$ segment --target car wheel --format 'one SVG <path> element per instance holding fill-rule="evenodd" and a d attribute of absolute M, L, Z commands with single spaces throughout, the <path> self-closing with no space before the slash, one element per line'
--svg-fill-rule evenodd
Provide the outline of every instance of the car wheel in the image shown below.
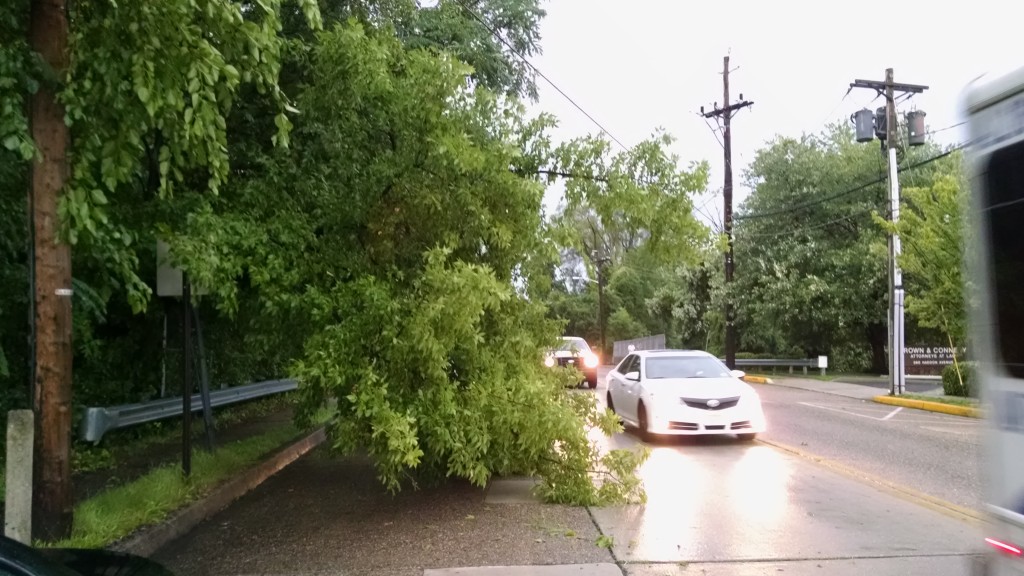
<path fill-rule="evenodd" d="M 637 411 L 637 420 L 640 439 L 646 442 L 650 441 L 652 437 L 648 427 L 648 421 L 646 409 L 642 401 L 638 404 Z"/>
<path fill-rule="evenodd" d="M 588 379 L 587 383 L 589 388 L 592 389 L 596 389 L 597 385 L 597 381 L 596 377 L 593 379 Z"/>
<path fill-rule="evenodd" d="M 755 433 L 748 433 L 744 434 L 738 434 L 739 440 L 745 442 L 751 442 L 755 440 L 758 434 Z"/>
<path fill-rule="evenodd" d="M 606 401 L 608 409 L 612 412 L 616 414 L 615 409 L 610 391 L 606 393 Z"/>

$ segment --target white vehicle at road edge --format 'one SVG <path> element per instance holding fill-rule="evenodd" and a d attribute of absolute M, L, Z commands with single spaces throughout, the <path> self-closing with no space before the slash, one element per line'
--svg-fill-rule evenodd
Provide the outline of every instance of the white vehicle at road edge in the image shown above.
<path fill-rule="evenodd" d="M 743 440 L 752 440 L 767 429 L 759 394 L 748 384 L 739 379 L 745 374 L 740 371 L 731 371 L 719 360 L 708 352 L 685 350 L 633 351 L 607 375 L 607 405 L 624 422 L 636 426 L 644 439 L 657 435 L 711 435 L 736 434 Z"/>

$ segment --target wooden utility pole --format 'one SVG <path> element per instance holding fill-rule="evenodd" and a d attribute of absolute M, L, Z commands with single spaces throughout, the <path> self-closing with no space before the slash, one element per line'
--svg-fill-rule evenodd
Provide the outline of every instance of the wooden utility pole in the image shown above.
<path fill-rule="evenodd" d="M 67 155 L 69 131 L 64 121 L 64 109 L 57 98 L 59 85 L 44 80 L 30 100 L 30 125 L 38 156 L 32 164 L 29 197 L 33 242 L 33 285 L 34 359 L 32 379 L 36 428 L 35 441 L 33 508 L 33 525 L 37 539 L 51 541 L 69 537 L 72 525 L 73 501 L 71 487 L 70 449 L 71 437 L 72 342 L 71 257 L 70 246 L 59 239 L 58 199 L 68 180 L 69 171 Z M 64 80 L 69 60 L 66 0 L 33 0 L 30 15 L 29 44 L 59 79 Z"/>
<path fill-rule="evenodd" d="M 749 101 L 744 101 L 741 93 L 739 102 L 730 105 L 729 78 L 729 56 L 725 56 L 723 70 L 723 107 L 719 109 L 716 103 L 714 111 L 705 113 L 701 110 L 704 118 L 721 117 L 723 122 L 724 169 L 725 173 L 723 190 L 724 208 L 724 230 L 727 237 L 727 249 L 725 257 L 725 278 L 727 293 L 725 300 L 725 354 L 727 367 L 735 369 L 735 357 L 738 343 L 733 306 L 728 290 L 733 278 L 733 253 L 732 218 L 733 187 L 731 159 L 731 119 L 735 112 L 753 104 Z"/>
<path fill-rule="evenodd" d="M 891 395 L 902 395 L 905 390 L 904 346 L 905 342 L 904 295 L 901 270 L 898 266 L 898 259 L 901 253 L 901 245 L 899 235 L 894 233 L 888 238 L 889 258 L 888 276 L 889 288 L 888 331 L 889 335 L 889 375 Z M 888 159 L 890 194 L 890 210 L 889 219 L 895 224 L 899 219 L 900 197 L 897 153 L 898 147 L 898 123 L 895 102 L 895 92 L 915 94 L 928 90 L 928 86 L 894 83 L 893 68 L 885 70 L 885 82 L 857 80 L 850 84 L 851 88 L 866 88 L 874 90 L 886 99 L 885 122 L 885 138 L 884 149 Z"/>

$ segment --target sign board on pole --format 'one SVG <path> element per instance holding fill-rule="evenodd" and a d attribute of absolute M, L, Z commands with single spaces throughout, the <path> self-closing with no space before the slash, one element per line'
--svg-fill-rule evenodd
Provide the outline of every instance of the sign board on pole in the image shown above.
<path fill-rule="evenodd" d="M 181 297 L 183 290 L 183 274 L 182 269 L 171 265 L 171 253 L 169 245 L 161 240 L 157 240 L 157 281 L 156 292 L 159 297 Z M 206 290 L 199 286 L 192 284 L 191 289 L 192 295 L 206 295 Z"/>
<path fill-rule="evenodd" d="M 827 356 L 818 356 L 818 368 L 822 368 L 823 369 L 828 368 L 828 360 Z"/>
<path fill-rule="evenodd" d="M 954 349 L 949 347 L 920 345 L 922 346 L 908 346 L 904 348 L 905 373 L 911 375 L 940 375 L 945 367 L 953 364 Z M 961 348 L 955 352 L 960 360 L 964 357 L 965 350 Z"/>

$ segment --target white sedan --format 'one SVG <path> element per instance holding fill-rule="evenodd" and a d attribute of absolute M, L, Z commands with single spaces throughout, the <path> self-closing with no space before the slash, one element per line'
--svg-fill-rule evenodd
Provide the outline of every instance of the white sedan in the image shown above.
<path fill-rule="evenodd" d="M 739 379 L 745 374 L 737 370 L 731 371 L 713 355 L 700 351 L 670 350 L 633 351 L 607 375 L 607 406 L 624 421 L 637 427 L 645 439 L 655 434 L 674 435 L 706 435 L 737 434 L 741 440 L 752 440 L 767 428 L 759 396 L 751 386 Z"/>

